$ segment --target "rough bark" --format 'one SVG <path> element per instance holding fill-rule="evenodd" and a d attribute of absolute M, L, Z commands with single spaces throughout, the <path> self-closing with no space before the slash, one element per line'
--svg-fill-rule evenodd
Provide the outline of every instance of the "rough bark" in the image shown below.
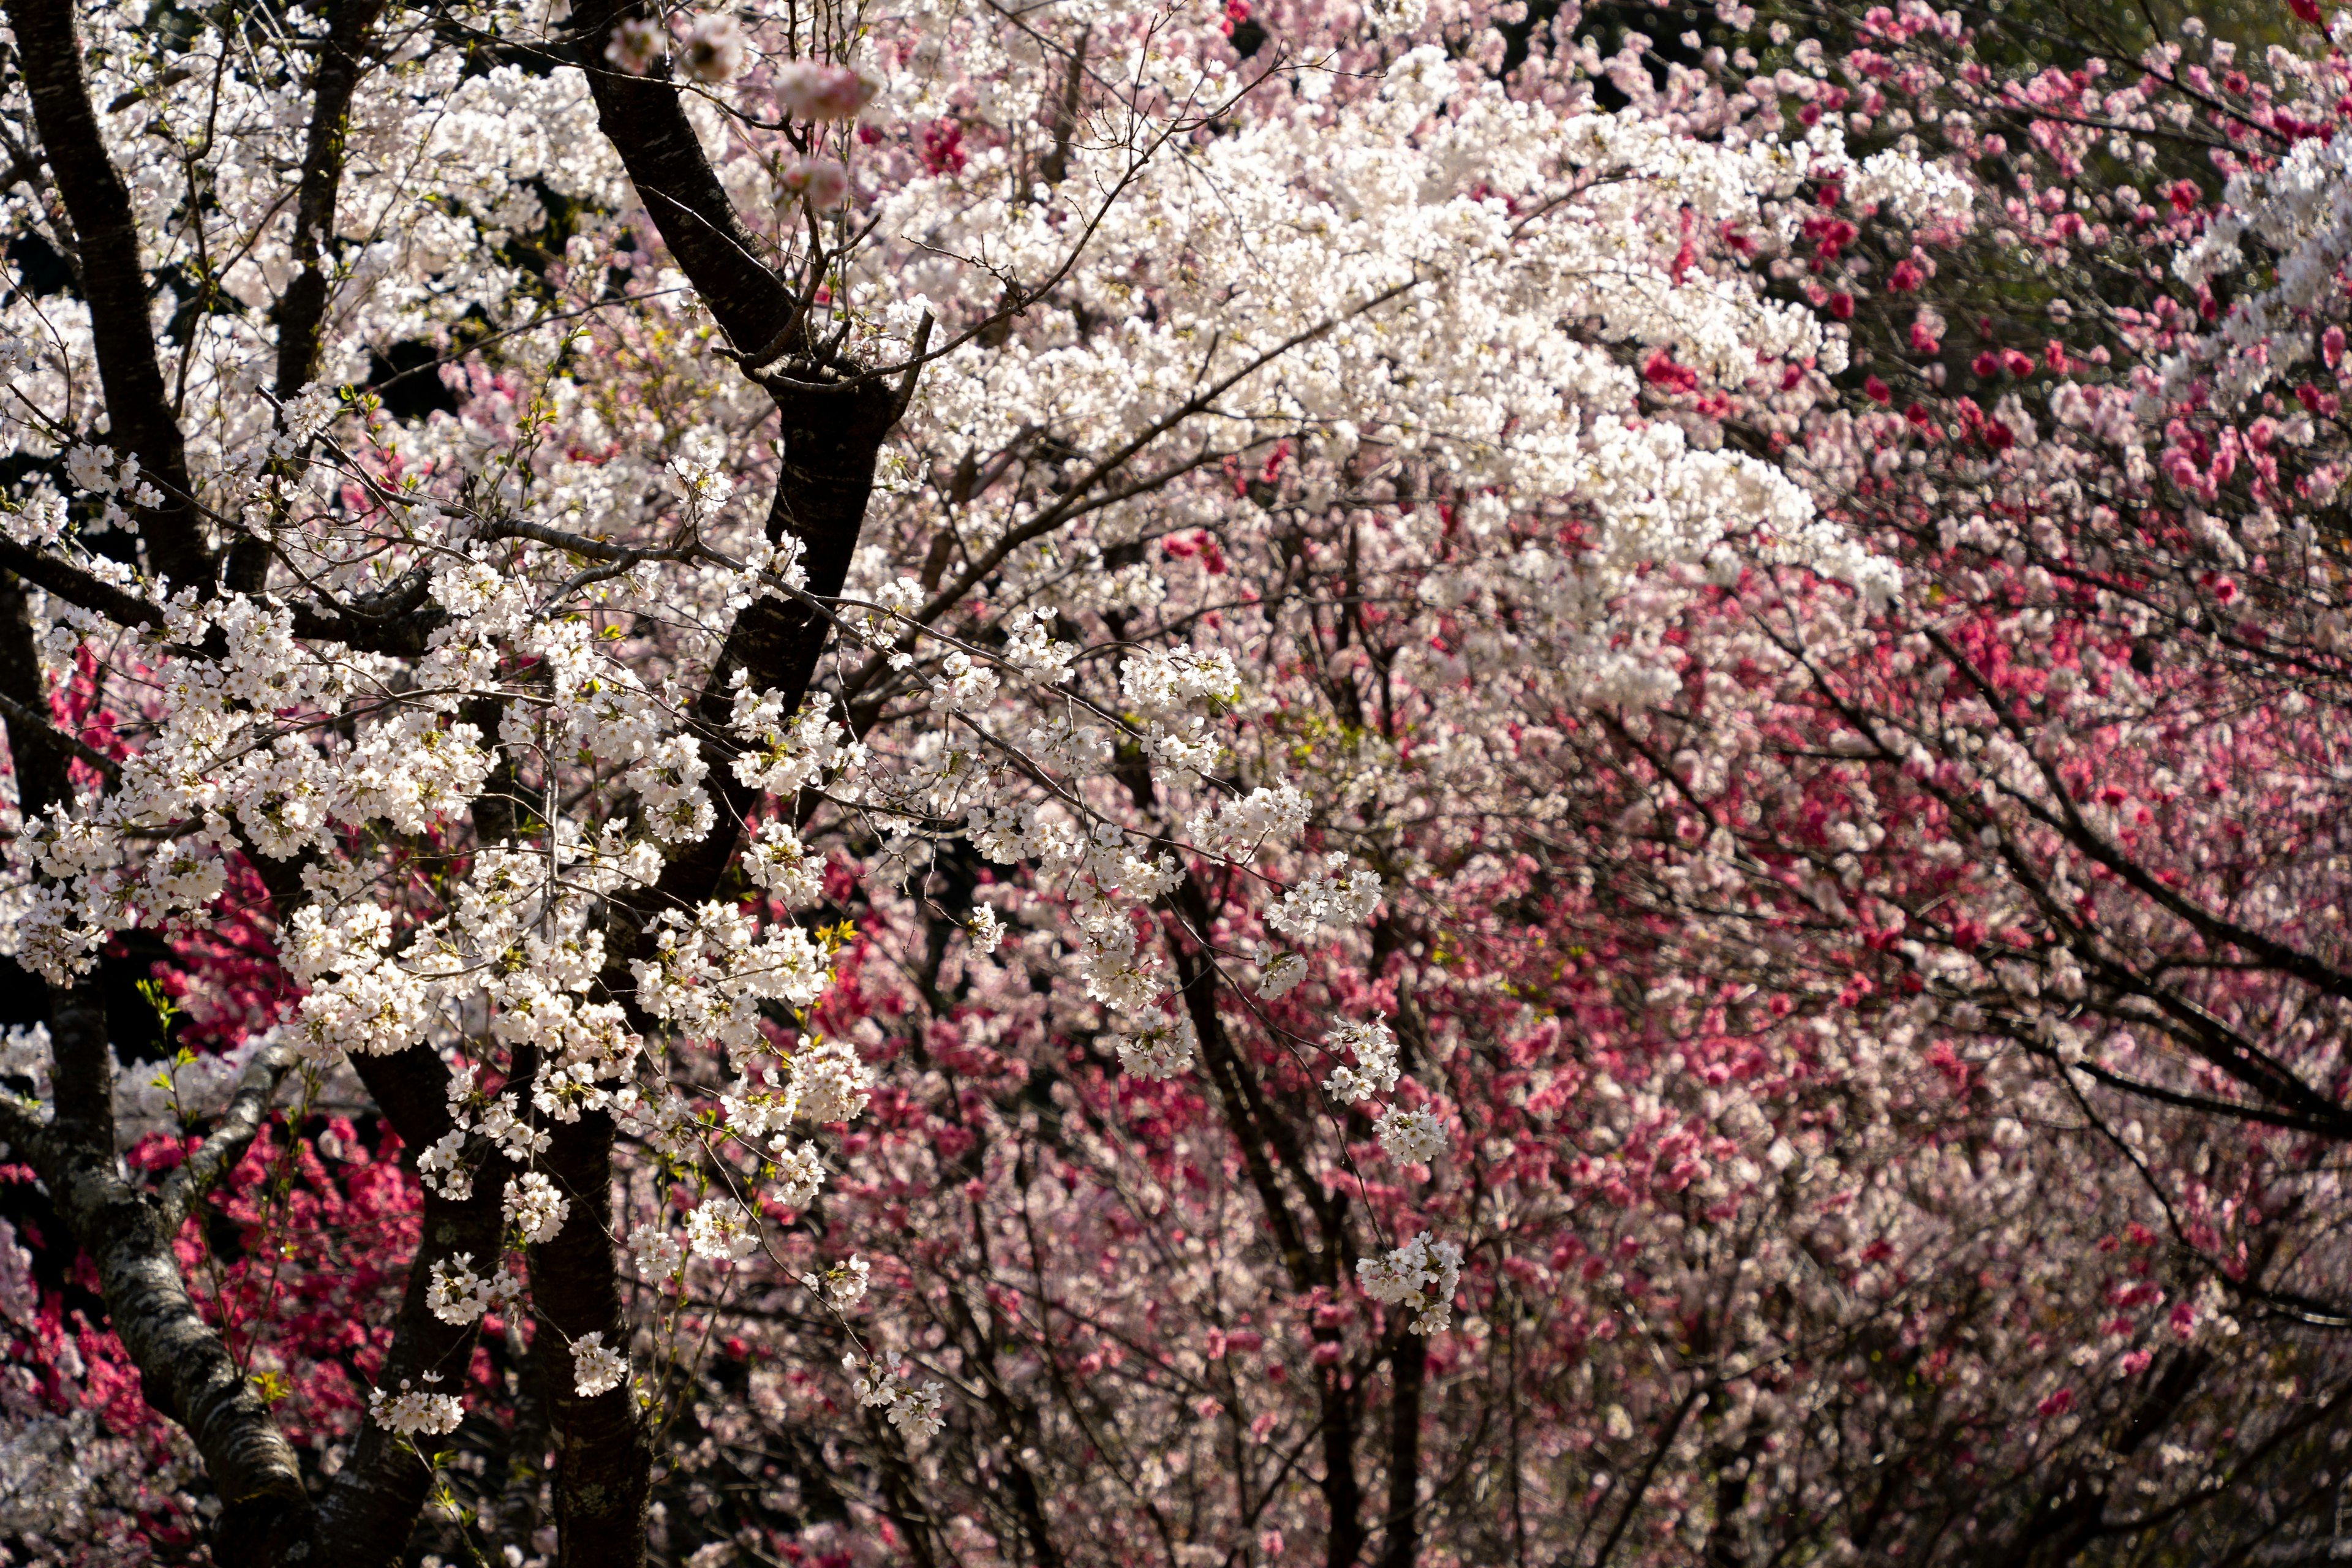
<path fill-rule="evenodd" d="M 167 1223 L 176 1226 L 212 1187 L 235 1168 L 268 1121 L 277 1090 L 294 1063 L 293 1052 L 281 1045 L 257 1051 L 242 1073 L 215 1128 L 166 1180 L 159 1194 Z"/>
<path fill-rule="evenodd" d="M 1382 1568 L 1413 1568 L 1418 1557 L 1420 1448 L 1423 1392 L 1425 1381 L 1427 1341 L 1421 1335 L 1408 1331 L 1402 1336 L 1391 1360 L 1393 1387 L 1391 1417 L 1390 1488 Z"/>
<path fill-rule="evenodd" d="M 65 1224 L 96 1266 L 110 1326 L 140 1372 L 146 1403 L 187 1429 L 224 1507 L 215 1532 L 214 1558 L 229 1568 L 267 1568 L 310 1560 L 314 1517 L 295 1453 L 187 1291 L 172 1247 L 172 1228 L 159 1202 L 127 1181 L 113 1146 L 112 1075 L 109 1065 L 102 1004 L 93 988 L 52 988 L 50 1022 L 58 1114 L 46 1128 L 13 1102 L 0 1110 L 0 1134 L 31 1158 Z"/>
<path fill-rule="evenodd" d="M 379 1382 L 387 1388 L 436 1373 L 456 1387 L 466 1376 L 478 1324 L 452 1325 L 434 1317 L 426 1302 L 432 1263 L 459 1253 L 471 1253 L 478 1271 L 497 1257 L 500 1234 L 499 1185 L 485 1173 L 469 1201 L 454 1204 L 428 1191 L 424 1200 L 421 1238 Z M 362 1424 L 350 1459 L 320 1505 L 318 1531 L 325 1562 L 364 1568 L 397 1562 L 425 1504 L 432 1476 L 411 1447 L 372 1421 Z"/>
<path fill-rule="evenodd" d="M 126 628 L 163 626 L 163 614 L 138 595 L 107 584 L 60 558 L 49 556 L 10 539 L 0 537 L 0 566 L 66 602 L 94 612 Z"/>
<path fill-rule="evenodd" d="M 540 1528 L 551 1419 L 546 1342 L 542 1337 L 525 1345 L 517 1326 L 509 1326 L 507 1348 L 516 1382 L 512 1417 L 506 1449 L 506 1480 L 498 1506 L 498 1519 L 505 1541 L 528 1544 Z"/>
<path fill-rule="evenodd" d="M 500 1203 L 504 1168 L 484 1140 L 467 1152 L 478 1169 L 472 1197 L 455 1203 L 428 1190 L 424 1198 L 420 1238 L 379 1381 L 388 1390 L 436 1372 L 455 1385 L 465 1378 L 479 1323 L 451 1325 L 433 1316 L 426 1300 L 434 1264 L 461 1253 L 471 1254 L 477 1271 L 485 1271 L 499 1256 L 502 1220 Z M 396 1562 L 423 1509 L 433 1478 L 410 1446 L 369 1421 L 355 1437 L 351 1457 L 319 1504 L 318 1542 L 324 1562 L 361 1566 Z M 419 1047 L 390 1057 L 356 1057 L 352 1065 L 412 1157 L 455 1127 L 446 1105 L 447 1068 L 434 1053 Z"/>
<path fill-rule="evenodd" d="M 314 374 L 328 301 L 328 279 L 321 263 L 334 225 L 343 168 L 350 107 L 362 73 L 362 47 L 383 8 L 383 0 L 333 0 L 312 86 L 313 100 L 303 167 L 298 191 L 293 255 L 302 268 L 279 301 L 276 391 L 281 400 L 302 391 Z"/>
<path fill-rule="evenodd" d="M 1322 1368 L 1318 1390 L 1325 1466 L 1319 1484 L 1328 1513 L 1326 1555 L 1327 1568 L 1351 1568 L 1360 1560 L 1368 1538 L 1362 1517 L 1363 1490 L 1355 1468 L 1357 1403 L 1355 1392 L 1348 1386 L 1344 1367 L 1336 1363 Z"/>
<path fill-rule="evenodd" d="M 47 1127 L 14 1103 L 0 1107 L 0 1131 L 37 1169 L 63 1223 L 96 1265 L 109 1321 L 140 1371 L 148 1404 L 188 1430 L 225 1505 L 214 1542 L 216 1560 L 234 1568 L 293 1561 L 310 1538 L 311 1510 L 295 1455 L 188 1292 L 172 1245 L 185 1203 L 177 1193 L 160 1200 L 131 1184 L 116 1153 L 113 1079 L 102 1003 L 95 987 L 49 988 L 55 1114 Z M 47 712 L 23 587 L 0 578 L 0 690 L 21 713 Z M 28 812 L 70 796 L 67 750 L 49 728 L 12 714 L 6 720 L 12 763 Z M 257 1082 L 242 1083 L 223 1127 L 198 1154 L 216 1160 L 257 1127 L 274 1078 L 266 1068 Z"/>
<path fill-rule="evenodd" d="M 0 714 L 5 727 L 23 818 L 28 822 L 44 814 L 50 804 L 69 802 L 69 752 L 45 720 L 50 710 L 34 640 L 27 596 L 22 584 L 15 576 L 0 572 L 0 694 L 9 699 L 16 710 Z"/>
<path fill-rule="evenodd" d="M 629 1384 L 591 1398 L 579 1395 L 562 1359 L 548 1369 L 556 1463 L 554 1491 L 559 1531 L 558 1568 L 633 1568 L 645 1560 L 653 1453 L 651 1436 Z M 605 1345 L 626 1347 L 624 1303 L 613 1256 L 611 1200 L 613 1126 L 604 1112 L 587 1112 L 551 1146 L 542 1166 L 571 1204 L 570 1216 L 557 1237 L 534 1249 L 531 1276 L 544 1335 L 551 1327 L 559 1341 L 548 1348 L 551 1359 L 562 1357 L 560 1347 L 591 1332 L 603 1332 Z"/>
<path fill-rule="evenodd" d="M 778 394 L 785 439 L 782 469 L 766 525 L 771 542 L 799 541 L 809 594 L 822 599 L 838 595 L 844 584 L 870 497 L 879 448 L 899 412 L 898 394 L 880 382 Z M 737 668 L 746 671 L 754 688 L 779 692 L 788 712 L 796 709 L 811 689 L 832 626 L 829 619 L 803 600 L 763 596 L 739 615 L 698 705 L 698 719 L 715 733 L 725 725 L 731 704 L 727 684 Z M 710 775 L 718 824 L 701 842 L 685 847 L 669 861 L 646 912 L 692 905 L 712 896 L 739 849 L 742 825 L 757 796 L 723 768 Z"/>
<path fill-rule="evenodd" d="M 599 119 L 669 249 L 722 329 L 749 362 L 790 361 L 759 378 L 779 405 L 783 443 L 782 471 L 766 527 L 770 542 L 798 541 L 810 595 L 824 599 L 839 594 L 862 527 L 880 447 L 902 411 L 910 384 L 893 386 L 796 334 L 800 303 L 791 285 L 759 258 L 762 245 L 736 214 L 685 114 L 676 88 L 658 73 L 641 78 L 601 68 L 606 41 L 618 22 L 649 15 L 640 4 L 590 0 L 574 12 Z M 727 682 L 736 669 L 746 670 L 756 686 L 782 693 L 789 711 L 806 695 L 830 628 L 830 621 L 802 601 L 762 597 L 739 616 L 698 708 L 704 723 L 717 729 L 728 716 Z M 710 896 L 734 858 L 751 795 L 721 769 L 712 776 L 719 823 L 712 835 L 673 858 L 645 912 L 698 902 Z"/>
<path fill-rule="evenodd" d="M 589 0 L 573 16 L 602 129 L 614 147 L 663 238 L 725 331 L 739 347 L 763 344 L 780 333 L 792 316 L 792 291 L 755 257 L 757 242 L 737 216 L 691 129 L 673 85 L 659 76 L 637 79 L 603 68 L 605 47 L 618 21 L 645 15 L 641 5 Z M 627 1386 L 583 1400 L 552 1370 L 547 1380 L 556 1471 L 553 1489 L 561 1568 L 641 1564 L 645 1557 L 652 1453 L 650 1434 Z M 608 1346 L 626 1346 L 627 1337 L 608 1223 L 614 1129 L 609 1116 L 592 1113 L 554 1129 L 546 1167 L 573 1205 L 565 1228 L 533 1257 L 534 1300 L 543 1325 L 568 1342 L 599 1331 Z M 721 769 L 714 774 L 720 819 L 704 845 L 669 862 L 650 901 L 613 909 L 604 987 L 621 997 L 632 991 L 627 966 L 637 931 L 652 910 L 708 898 L 735 851 L 744 803 L 731 796 L 732 778 Z"/>
<path fill-rule="evenodd" d="M 375 1564 L 396 1560 L 421 1511 L 432 1478 L 411 1449 L 372 1423 L 362 1424 L 350 1459 L 314 1510 L 295 1455 L 189 1295 L 170 1243 L 193 1192 L 168 1191 L 162 1201 L 130 1184 L 113 1153 L 113 1107 L 101 1007 L 90 989 L 51 992 L 58 1115 L 46 1128 L 16 1105 L 0 1105 L 0 1133 L 32 1159 L 68 1228 L 96 1263 L 110 1322 L 140 1368 L 147 1403 L 188 1429 L 225 1507 L 212 1542 L 215 1560 L 230 1568 L 289 1568 L 307 1563 Z M 473 1198 L 459 1204 L 426 1194 L 420 1243 L 382 1374 L 390 1385 L 433 1372 L 462 1379 L 478 1327 L 443 1323 L 425 1305 L 432 1263 L 461 1251 L 485 1262 L 497 1255 L 501 1223 L 495 1162 L 487 1162 Z M 372 1094 L 413 1148 L 446 1130 L 446 1068 L 427 1052 L 360 1063 Z M 249 1137 L 257 1114 L 232 1117 L 206 1145 Z"/>
<path fill-rule="evenodd" d="M 573 14 L 601 126 L 619 154 L 665 243 L 746 361 L 765 363 L 801 350 L 791 363 L 761 378 L 780 406 L 784 447 L 782 470 L 767 526 L 771 541 L 798 540 L 812 595 L 838 595 L 864 520 L 880 446 L 903 408 L 906 386 L 893 387 L 793 338 L 799 303 L 792 287 L 760 258 L 760 245 L 734 211 L 686 117 L 675 87 L 657 74 L 642 79 L 602 68 L 605 45 L 619 20 L 646 15 L 642 5 L 590 0 Z M 555 1505 L 563 1568 L 642 1563 L 652 1451 L 643 1418 L 625 1391 L 582 1400 L 558 1366 L 547 1377 L 556 1455 Z M 545 1321 L 567 1341 L 598 1331 L 611 1345 L 627 1338 L 608 1228 L 613 1129 L 608 1118 L 593 1114 L 557 1129 L 547 1163 L 573 1205 L 571 1221 L 534 1261 L 535 1295 Z M 831 624 L 802 601 L 762 598 L 737 617 L 698 710 L 714 734 L 728 717 L 727 681 L 737 668 L 795 707 L 810 688 Z M 722 768 L 710 780 L 719 822 L 705 840 L 675 855 L 649 895 L 613 912 L 605 989 L 625 1000 L 632 988 L 626 965 L 638 928 L 661 909 L 690 907 L 714 895 L 733 861 L 754 796 Z"/>

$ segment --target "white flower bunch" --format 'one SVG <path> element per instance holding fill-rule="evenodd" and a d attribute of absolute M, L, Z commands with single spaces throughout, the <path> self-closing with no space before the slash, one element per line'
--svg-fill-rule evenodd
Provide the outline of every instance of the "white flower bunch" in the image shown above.
<path fill-rule="evenodd" d="M 774 1167 L 772 1188 L 777 1202 L 788 1208 L 804 1209 L 814 1200 L 826 1176 L 816 1146 L 804 1142 L 794 1144 L 787 1136 L 780 1135 L 769 1144 Z"/>
<path fill-rule="evenodd" d="M 824 776 L 862 766 L 866 756 L 863 745 L 848 741 L 845 728 L 817 705 L 805 706 L 787 721 L 779 696 L 739 683 L 732 698 L 731 729 L 747 746 L 730 764 L 739 782 L 785 799 Z"/>
<path fill-rule="evenodd" d="M 847 1261 L 829 1267 L 821 1273 L 803 1273 L 800 1282 L 812 1292 L 821 1294 L 832 1308 L 840 1310 L 862 1300 L 867 1291 L 870 1266 L 854 1254 Z"/>
<path fill-rule="evenodd" d="M 446 1436 L 456 1431 L 464 1419 L 463 1403 L 456 1395 L 413 1389 L 411 1379 L 403 1378 L 398 1392 L 388 1398 L 381 1387 L 370 1391 L 369 1414 L 379 1426 L 404 1436 Z M 439 1382 L 438 1373 L 425 1373 L 427 1384 Z"/>
<path fill-rule="evenodd" d="M 531 1171 L 508 1180 L 502 1196 L 502 1211 L 509 1225 L 513 1227 L 524 1246 L 539 1245 L 553 1238 L 562 1229 L 570 1213 L 570 1201 L 542 1172 Z"/>
<path fill-rule="evenodd" d="M 619 1386 L 627 1375 L 627 1361 L 621 1353 L 604 1346 L 602 1331 L 592 1331 L 580 1336 L 572 1342 L 575 1393 L 582 1398 L 596 1397 Z"/>
<path fill-rule="evenodd" d="M 749 1258 L 761 1248 L 759 1223 L 736 1199 L 723 1195 L 712 1195 L 687 1215 L 687 1246 L 695 1257 L 714 1261 L 733 1261 Z"/>
<path fill-rule="evenodd" d="M 1423 1231 L 1412 1240 L 1380 1258 L 1360 1259 L 1357 1268 L 1360 1287 L 1375 1301 L 1402 1306 L 1413 1314 L 1410 1323 L 1414 1332 L 1427 1334 L 1442 1332 L 1449 1325 L 1453 1295 L 1458 1282 L 1462 1254 L 1453 1242 L 1433 1242 L 1430 1232 Z"/>
<path fill-rule="evenodd" d="M 824 895 L 824 867 L 821 858 L 811 856 L 788 821 L 772 816 L 761 824 L 746 846 L 743 863 L 746 873 L 755 884 L 768 890 L 788 909 L 804 909 L 818 902 Z"/>
<path fill-rule="evenodd" d="M 1133 1076 L 1155 1080 L 1171 1079 L 1188 1068 L 1193 1063 L 1198 1045 L 1197 1032 L 1190 1017 L 1175 1017 L 1120 1038 L 1116 1047 L 1123 1070 Z"/>
<path fill-rule="evenodd" d="M 822 1124 L 851 1121 L 860 1114 L 870 1099 L 871 1077 L 854 1046 L 844 1040 L 824 1040 L 796 1054 L 792 1060 L 792 1081 L 798 1091 L 800 1113 L 810 1121 Z"/>
<path fill-rule="evenodd" d="M 1380 900 L 1381 886 L 1378 873 L 1364 868 L 1348 874 L 1346 856 L 1334 852 L 1327 855 L 1321 867 L 1307 873 L 1286 891 L 1279 904 L 1265 915 L 1267 926 L 1301 942 L 1310 941 L 1318 928 L 1327 925 L 1347 929 L 1365 922 Z"/>
<path fill-rule="evenodd" d="M 1389 1159 L 1401 1165 L 1429 1163 L 1446 1148 L 1448 1143 L 1443 1122 L 1429 1110 L 1391 1107 L 1375 1120 L 1375 1132 Z"/>
<path fill-rule="evenodd" d="M 465 1202 L 472 1196 L 474 1172 L 462 1156 L 468 1134 L 461 1128 L 446 1133 L 417 1156 L 420 1179 L 426 1187 L 451 1202 Z"/>
<path fill-rule="evenodd" d="M 1269 1000 L 1278 999 L 1295 988 L 1307 974 L 1308 965 L 1304 956 L 1295 953 L 1279 953 L 1271 949 L 1262 948 L 1256 956 L 1261 969 L 1258 991 L 1260 997 Z"/>
<path fill-rule="evenodd" d="M 915 1369 L 892 1350 L 883 1364 L 868 1361 L 861 1367 L 856 1355 L 845 1356 L 843 1365 L 852 1377 L 855 1394 L 861 1405 L 886 1409 L 888 1420 L 908 1437 L 928 1437 L 943 1428 L 943 1385 L 938 1380 L 927 1380 L 919 1389 L 914 1383 Z"/>
<path fill-rule="evenodd" d="M 686 1252 L 675 1234 L 656 1226 L 644 1226 L 631 1233 L 628 1244 L 638 1279 L 646 1282 L 666 1281 L 678 1274 L 683 1266 Z"/>
<path fill-rule="evenodd" d="M 1286 782 L 1275 786 L 1259 786 L 1238 799 L 1221 799 L 1205 807 L 1192 819 L 1187 831 L 1195 847 L 1247 861 L 1265 843 L 1294 838 L 1306 826 L 1311 811 L 1307 797 L 1295 784 Z"/>
<path fill-rule="evenodd" d="M 1324 1081 L 1324 1089 L 1343 1104 L 1353 1104 L 1393 1090 L 1400 1073 L 1394 1033 L 1382 1019 L 1345 1022 L 1333 1027 L 1324 1048 L 1335 1058 L 1342 1052 L 1353 1052 L 1354 1066 L 1337 1065 Z"/>
<path fill-rule="evenodd" d="M 1006 930 L 995 910 L 989 905 L 982 904 L 975 907 L 968 927 L 973 950 L 988 955 L 995 952 L 1003 942 Z"/>
<path fill-rule="evenodd" d="M 715 820 L 715 807 L 700 784 L 709 772 L 696 737 L 681 734 L 663 740 L 624 777 L 642 803 L 646 826 L 657 839 L 672 844 L 697 842 L 709 833 Z"/>
<path fill-rule="evenodd" d="M 434 1263 L 427 1292 L 427 1306 L 439 1321 L 457 1325 L 473 1322 L 488 1312 L 520 1299 L 521 1283 L 502 1269 L 494 1269 L 487 1279 L 472 1271 L 473 1254 L 462 1252 Z"/>

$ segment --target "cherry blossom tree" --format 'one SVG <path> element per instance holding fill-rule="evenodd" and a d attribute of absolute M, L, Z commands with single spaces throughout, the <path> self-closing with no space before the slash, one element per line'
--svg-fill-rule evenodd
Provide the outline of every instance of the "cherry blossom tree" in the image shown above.
<path fill-rule="evenodd" d="M 336 3 L 319 12 L 5 6 L 11 284 L 0 708 L 13 761 L 8 936 L 44 1006 L 5 1047 L 7 1451 L 43 1483 L 0 1498 L 8 1546 L 39 1561 L 1517 1563 L 2205 1560 L 2310 1535 L 2342 1480 L 2335 830 L 2340 219 L 2328 128 L 2351 100 L 2330 40 L 2110 39 L 1925 8 L 1641 14 L 1468 5 L 511 10 Z M 113 943 L 168 940 L 145 1060 L 100 984 Z"/>
<path fill-rule="evenodd" d="M 5 713 L 15 769 L 15 956 L 48 985 L 47 1023 L 18 1037 L 2 1134 L 89 1261 L 77 1284 L 111 1332 L 108 1368 L 178 1428 L 169 1462 L 201 1467 L 215 1561 L 385 1560 L 435 1499 L 466 1539 L 586 1563 L 645 1558 L 655 1475 L 724 1316 L 702 1296 L 773 1268 L 834 1342 L 790 1373 L 887 1417 L 888 1524 L 911 1538 L 921 1456 L 950 1420 L 945 1370 L 862 1309 L 870 1270 L 805 1219 L 858 1142 L 890 1054 L 833 987 L 870 949 L 847 920 L 798 920 L 851 864 L 883 909 L 931 909 L 957 856 L 1001 868 L 1037 907 L 973 913 L 960 942 L 984 958 L 1015 920 L 1060 945 L 1052 991 L 1127 1081 L 1217 1083 L 1286 1284 L 1422 1342 L 1449 1328 L 1465 1237 L 1381 1221 L 1360 1240 L 1240 1054 L 1238 1031 L 1376 914 L 1386 884 L 1364 854 L 1327 847 L 1288 766 L 1287 669 L 1248 623 L 1288 629 L 1220 601 L 1214 552 L 1323 553 L 1282 517 L 1326 517 L 1391 581 L 1449 557 L 1455 518 L 1476 520 L 1480 574 L 1523 585 L 1516 659 L 1552 661 L 1591 691 L 1643 685 L 1663 623 L 1643 575 L 1708 560 L 1806 565 L 1883 601 L 1895 579 L 1770 461 L 1641 416 L 1643 360 L 1801 406 L 1844 361 L 1838 327 L 1762 289 L 1744 251 L 1793 233 L 1800 188 L 1832 177 L 1925 226 L 1965 221 L 1966 183 L 1906 153 L 1860 160 L 1707 95 L 1708 135 L 1675 114 L 1601 113 L 1573 68 L 1512 89 L 1443 46 L 1475 16 L 1299 15 L 1242 54 L 1234 15 L 1167 10 L 1011 18 L 988 10 L 676 16 L 592 4 L 564 17 L 347 5 L 212 18 L 31 5 L 8 11 L 12 221 L 25 272 L 5 304 L 16 486 L 0 561 L 13 575 Z M 193 954 L 191 1004 L 234 1055 L 121 1065 L 90 978 L 100 950 L 129 928 L 159 929 Z M 1381 1016 L 1284 1037 L 1336 1110 L 1374 1119 L 1389 1158 L 1425 1162 L 1446 1140 Z M 374 1215 L 405 1266 L 325 1297 L 359 1331 L 239 1325 L 290 1310 L 278 1269 L 248 1257 L 197 1289 L 216 1217 L 331 1278 L 331 1230 Z M 451 1446 L 473 1419 L 507 1436 L 507 1515 Z M 1204 591 L 1176 601 L 1149 559 L 1191 543 Z M 1336 1412 L 1352 1373 L 1327 1357 L 1318 1379 Z M 311 1376 L 340 1351 L 347 1399 Z M 181 1101 L 182 1068 L 226 1094 Z"/>

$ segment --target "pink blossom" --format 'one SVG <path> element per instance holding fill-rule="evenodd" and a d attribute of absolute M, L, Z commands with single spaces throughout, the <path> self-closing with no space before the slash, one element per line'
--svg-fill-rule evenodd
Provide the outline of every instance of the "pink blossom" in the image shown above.
<path fill-rule="evenodd" d="M 817 121 L 844 120 L 855 116 L 875 95 L 877 85 L 848 67 L 800 58 L 787 63 L 777 70 L 773 89 L 788 119 Z"/>
<path fill-rule="evenodd" d="M 784 167 L 780 182 L 785 191 L 803 197 L 818 210 L 828 210 L 846 204 L 850 186 L 846 168 L 837 161 L 819 154 L 795 158 Z"/>

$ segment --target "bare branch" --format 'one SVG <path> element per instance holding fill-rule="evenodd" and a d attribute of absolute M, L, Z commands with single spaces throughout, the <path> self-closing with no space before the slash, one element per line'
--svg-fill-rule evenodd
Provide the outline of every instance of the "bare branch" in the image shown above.
<path fill-rule="evenodd" d="M 175 1227 L 202 1198 L 238 1163 L 266 1123 L 277 1090 L 295 1063 L 295 1053 L 284 1046 L 268 1046 L 257 1051 L 243 1071 L 218 1123 L 195 1152 L 168 1176 L 161 1191 L 160 1199 L 166 1225 Z"/>

